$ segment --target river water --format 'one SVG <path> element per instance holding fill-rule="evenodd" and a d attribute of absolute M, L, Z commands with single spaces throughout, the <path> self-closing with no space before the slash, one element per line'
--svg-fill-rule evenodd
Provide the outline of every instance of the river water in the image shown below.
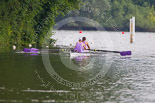
<path fill-rule="evenodd" d="M 19 54 L 14 51 L 7 53 L 0 53 L 0 103 L 66 103 L 132 103 L 155 103 L 155 49 L 154 47 L 155 41 L 154 42 L 155 34 L 153 33 L 137 33 L 134 37 L 134 43 L 132 44 L 129 43 L 130 39 L 129 33 L 121 34 L 121 32 L 111 32 L 89 31 L 85 31 L 81 34 L 79 34 L 79 31 L 55 31 L 56 33 L 52 38 L 58 39 L 56 43 L 58 45 L 69 46 L 73 46 L 80 37 L 86 36 L 88 41 L 92 49 L 117 50 L 122 51 L 129 50 L 133 51 L 131 56 L 120 56 L 120 54 L 114 53 L 102 53 L 98 52 L 91 56 L 86 56 L 71 58 L 68 53 L 53 53 L 49 52 L 36 55 L 26 54 Z M 61 78 L 75 84 L 86 82 L 97 76 L 97 75 L 102 73 L 101 78 L 97 78 L 95 83 L 89 83 L 84 86 L 73 86 L 65 85 L 65 83 L 62 83 Z M 53 76 L 54 74 L 55 78 Z"/>

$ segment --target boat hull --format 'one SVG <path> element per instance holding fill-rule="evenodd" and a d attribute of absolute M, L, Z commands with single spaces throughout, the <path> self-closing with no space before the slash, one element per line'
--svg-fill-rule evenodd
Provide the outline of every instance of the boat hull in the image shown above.
<path fill-rule="evenodd" d="M 70 52 L 70 58 L 72 58 L 82 56 L 88 56 L 99 55 L 99 53 L 93 52 L 88 52 L 80 53 L 74 52 Z"/>

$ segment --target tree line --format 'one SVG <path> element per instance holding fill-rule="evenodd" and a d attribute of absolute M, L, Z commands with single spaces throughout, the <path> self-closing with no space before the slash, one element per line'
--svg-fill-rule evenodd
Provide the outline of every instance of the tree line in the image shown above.
<path fill-rule="evenodd" d="M 136 17 L 136 31 L 144 31 L 148 32 L 151 31 L 155 31 L 155 0 L 99 0 L 83 0 L 84 4 L 85 5 L 81 5 L 79 10 L 75 10 L 68 13 L 67 13 L 66 17 L 76 16 L 80 16 L 87 17 L 94 20 L 95 21 L 99 22 L 106 30 L 118 31 L 120 30 L 129 31 L 129 19 L 133 17 L 132 16 Z M 67 27 L 66 29 L 68 29 L 73 26 L 78 27 L 76 28 L 81 27 L 80 29 L 86 27 L 92 26 L 84 23 L 83 24 L 76 22 L 75 23 L 71 23 L 66 26 Z M 58 21 L 63 18 L 59 17 L 58 19 Z M 64 28 L 61 29 L 65 29 L 65 27 Z M 81 26 L 82 24 L 82 27 Z"/>

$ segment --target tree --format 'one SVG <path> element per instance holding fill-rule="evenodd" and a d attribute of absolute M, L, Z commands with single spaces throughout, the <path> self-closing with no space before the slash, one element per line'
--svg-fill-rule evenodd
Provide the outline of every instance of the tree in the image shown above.
<path fill-rule="evenodd" d="M 78 0 L 6 0 L 1 0 L 0 13 L 0 24 L 1 22 L 0 29 L 0 45 L 4 45 L 4 44 L 8 46 L 10 44 L 18 45 L 19 47 L 23 45 L 27 45 L 30 43 L 36 43 L 39 45 L 41 45 L 43 41 L 43 39 L 47 33 L 48 29 L 52 26 L 53 26 L 55 22 L 55 18 L 59 15 L 65 15 L 69 10 L 78 9 L 80 1 Z"/>

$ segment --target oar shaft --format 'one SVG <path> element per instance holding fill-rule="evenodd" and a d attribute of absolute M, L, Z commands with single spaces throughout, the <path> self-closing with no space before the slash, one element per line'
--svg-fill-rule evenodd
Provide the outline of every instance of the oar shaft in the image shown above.
<path fill-rule="evenodd" d="M 96 51 L 106 52 L 119 53 L 121 56 L 132 55 L 132 52 L 130 51 L 115 51 L 103 50 L 94 50 L 91 49 L 89 50 Z"/>
<path fill-rule="evenodd" d="M 98 51 L 107 52 L 120 53 L 120 51 L 115 51 L 103 50 L 97 50 L 89 49 L 92 51 Z"/>

